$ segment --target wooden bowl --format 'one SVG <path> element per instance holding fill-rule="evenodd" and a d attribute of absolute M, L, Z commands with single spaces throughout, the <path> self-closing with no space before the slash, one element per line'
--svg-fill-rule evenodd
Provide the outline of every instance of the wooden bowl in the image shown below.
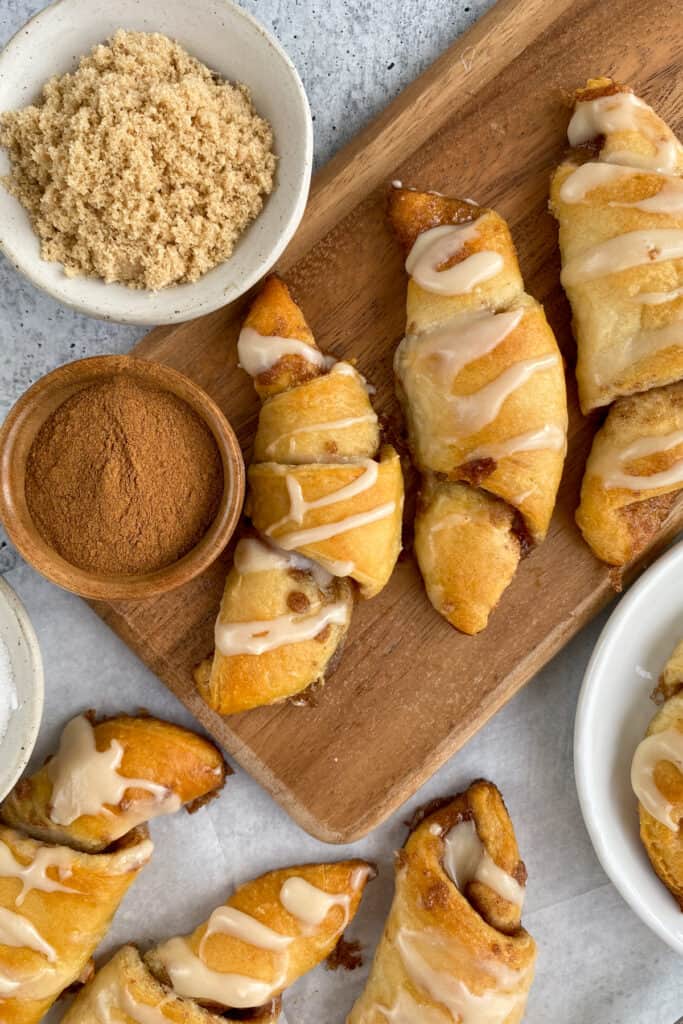
<path fill-rule="evenodd" d="M 11 409 L 0 431 L 0 517 L 12 542 L 25 560 L 50 581 L 81 596 L 98 600 L 143 599 L 169 591 L 196 577 L 216 559 L 227 545 L 240 518 L 245 488 L 244 464 L 238 441 L 227 419 L 211 398 L 187 377 L 159 363 L 127 356 L 100 356 L 69 363 L 46 375 L 25 392 Z M 74 393 L 107 377 L 122 374 L 169 391 L 185 401 L 208 426 L 219 450 L 223 466 L 224 488 L 216 517 L 197 545 L 175 563 L 149 573 L 132 575 L 110 575 L 92 572 L 76 567 L 59 555 L 40 534 L 30 514 L 25 497 L 25 473 L 27 460 L 34 438 L 50 414 Z"/>

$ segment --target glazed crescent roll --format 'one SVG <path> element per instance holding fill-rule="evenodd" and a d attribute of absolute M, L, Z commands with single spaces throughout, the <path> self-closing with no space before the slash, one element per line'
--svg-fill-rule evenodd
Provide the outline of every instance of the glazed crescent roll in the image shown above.
<path fill-rule="evenodd" d="M 150 717 L 118 716 L 96 722 L 92 715 L 79 715 L 70 721 L 63 730 L 58 751 L 34 775 L 21 779 L 0 806 L 0 820 L 37 838 L 91 852 L 101 851 L 136 826 L 157 816 L 175 812 L 184 804 L 200 803 L 224 785 L 226 768 L 223 757 L 213 744 L 187 729 Z"/>
<path fill-rule="evenodd" d="M 275 1024 L 280 1016 L 279 1001 L 248 1016 L 242 1014 L 238 1017 L 212 1012 L 192 1000 L 182 998 L 157 979 L 145 964 L 138 950 L 132 946 L 123 946 L 80 992 L 74 1002 L 61 1020 L 61 1024 L 128 1024 L 163 1024 L 167 1021 L 171 1024 L 224 1024 L 231 1021 L 248 1021 L 252 1024 Z"/>
<path fill-rule="evenodd" d="M 112 917 L 127 890 L 151 856 L 153 847 L 144 827 L 130 832 L 109 851 L 95 854 L 79 852 L 64 846 L 43 843 L 0 825 L 0 1020 L 5 1024 L 37 1024 L 62 991 L 81 977 L 93 952 L 108 930 Z"/>
<path fill-rule="evenodd" d="M 559 223 L 559 240 L 562 259 L 562 281 L 571 304 L 578 351 L 577 376 L 583 412 L 609 404 L 617 398 L 676 381 L 683 378 L 683 148 L 669 127 L 632 91 L 608 78 L 598 78 L 577 91 L 567 134 L 572 148 L 551 179 L 551 209 Z"/>
<path fill-rule="evenodd" d="M 407 331 L 395 354 L 397 389 L 406 417 L 412 458 L 423 478 L 415 525 L 415 551 L 431 603 L 453 626 L 469 634 L 482 630 L 527 548 L 544 540 L 553 510 L 566 450 L 567 414 L 563 362 L 542 307 L 525 292 L 508 226 L 496 212 L 446 196 L 393 187 L 389 197 L 389 218 L 408 259 Z"/>
<path fill-rule="evenodd" d="M 400 550 L 404 482 L 397 453 L 389 446 L 380 446 L 379 426 L 364 379 L 349 362 L 336 362 L 319 350 L 301 312 L 282 281 L 272 276 L 254 301 L 237 342 L 240 364 L 251 376 L 262 403 L 254 446 L 254 460 L 248 472 L 249 489 L 246 510 L 257 533 L 238 542 L 216 625 L 214 657 L 200 665 L 194 674 L 201 697 L 219 714 L 230 714 L 293 696 L 324 677 L 334 666 L 349 626 L 356 588 L 362 597 L 373 597 L 387 584 Z"/>
<path fill-rule="evenodd" d="M 651 108 L 628 89 L 607 78 L 599 78 L 577 91 L 568 133 L 572 150 L 553 176 L 550 207 L 558 220 L 563 284 L 571 303 L 578 351 L 577 374 L 582 409 L 586 411 L 615 402 L 596 438 L 586 469 L 577 521 L 594 554 L 617 567 L 637 557 L 666 519 L 683 484 L 683 413 L 679 381 L 683 378 L 683 148 L 670 129 Z"/>
<path fill-rule="evenodd" d="M 148 1017 L 155 1008 L 159 1024 L 168 1019 L 176 1024 L 207 1024 L 215 1019 L 273 1021 L 279 1016 L 279 998 L 284 989 L 330 954 L 357 910 L 366 884 L 375 871 L 364 861 L 347 861 L 335 864 L 313 864 L 270 872 L 239 887 L 232 896 L 190 935 L 173 938 L 151 950 L 142 960 L 130 947 L 116 957 L 85 986 L 64 1019 L 64 1024 L 90 1024 L 92 1007 L 104 1000 L 110 1010 L 117 1010 L 116 1023 L 137 1024 L 141 1016 L 133 1012 L 142 1004 Z"/>
<path fill-rule="evenodd" d="M 674 897 L 683 911 L 683 838 L 680 830 L 683 819 L 683 641 L 680 642 L 660 678 L 659 693 L 668 693 L 668 698 L 651 721 L 644 740 L 639 744 L 632 761 L 631 780 L 633 789 L 638 799 L 641 839 L 655 872 Z"/>
<path fill-rule="evenodd" d="M 683 382 L 618 400 L 611 408 L 603 426 L 596 434 L 586 467 L 576 519 L 585 538 L 596 555 L 609 564 L 620 566 L 637 556 L 667 518 L 683 486 Z"/>
<path fill-rule="evenodd" d="M 520 924 L 526 877 L 511 822 L 499 791 L 488 781 L 473 782 L 469 789 L 423 819 L 397 856 L 395 895 L 366 987 L 349 1015 L 347 1024 L 460 1024 L 474 1020 L 494 1024 L 516 1024 L 521 1021 L 533 977 L 536 952 L 535 942 Z"/>

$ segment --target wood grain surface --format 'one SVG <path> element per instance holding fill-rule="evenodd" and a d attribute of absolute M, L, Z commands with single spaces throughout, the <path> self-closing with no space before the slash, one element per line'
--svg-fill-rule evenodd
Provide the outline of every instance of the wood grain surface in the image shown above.
<path fill-rule="evenodd" d="M 566 93 L 591 76 L 608 73 L 631 85 L 680 131 L 683 127 L 683 84 L 678 57 L 683 49 L 683 19 L 672 0 L 552 0 L 503 0 L 318 174 L 302 226 L 279 265 L 322 345 L 338 357 L 356 358 L 359 368 L 377 388 L 376 405 L 392 431 L 400 424 L 392 380 L 392 355 L 404 327 L 406 282 L 401 257 L 385 221 L 386 187 L 391 180 L 477 200 L 498 210 L 511 225 L 528 291 L 543 302 L 567 362 L 570 405 L 570 448 L 556 511 L 546 543 L 524 561 L 484 633 L 472 639 L 458 634 L 430 608 L 411 554 L 408 510 L 405 551 L 389 586 L 378 598 L 358 605 L 342 661 L 312 707 L 282 705 L 221 720 L 194 693 L 191 669 L 212 650 L 214 624 L 230 553 L 185 588 L 144 603 L 95 604 L 96 609 L 245 769 L 263 784 L 303 828 L 329 843 L 347 841 L 365 834 L 395 809 L 581 628 L 614 595 L 610 575 L 583 543 L 573 519 L 585 459 L 598 418 L 583 419 L 578 411 L 573 374 L 575 356 L 568 306 L 560 287 L 556 227 L 547 211 L 548 175 L 563 153 L 568 115 Z M 173 365 L 206 388 L 230 418 L 248 457 L 259 405 L 250 380 L 236 366 L 235 341 L 246 300 L 194 322 L 153 331 L 135 349 L 136 354 Z M 680 507 L 643 561 L 626 575 L 633 576 L 673 536 L 682 519 Z M 408 490 L 414 492 L 415 478 L 408 474 Z"/>

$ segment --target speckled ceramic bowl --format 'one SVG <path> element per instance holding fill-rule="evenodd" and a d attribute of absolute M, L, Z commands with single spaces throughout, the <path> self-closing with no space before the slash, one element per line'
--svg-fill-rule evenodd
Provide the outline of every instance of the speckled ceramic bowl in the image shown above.
<path fill-rule="evenodd" d="M 187 320 L 212 311 L 236 299 L 262 277 L 276 262 L 299 225 L 307 200 L 312 164 L 313 138 L 309 105 L 296 69 L 282 48 L 251 16 L 227 0 L 164 0 L 163 4 L 143 0 L 58 0 L 29 21 L 13 38 L 0 55 L 0 112 L 25 106 L 36 100 L 49 77 L 72 69 L 79 58 L 120 29 L 163 33 L 179 42 L 187 51 L 228 80 L 244 83 L 250 88 L 256 109 L 272 125 L 278 162 L 275 186 L 262 211 L 240 239 L 231 258 L 194 283 L 172 286 L 155 293 L 85 278 L 67 278 L 60 264 L 41 261 L 38 240 L 22 207 L 4 188 L 0 188 L 0 247 L 8 258 L 32 283 L 69 307 L 98 318 L 140 324 L 161 324 Z M 0 149 L 0 174 L 6 174 L 9 166 L 6 152 Z"/>
<path fill-rule="evenodd" d="M 8 793 L 23 771 L 33 750 L 41 721 L 43 705 L 43 672 L 41 656 L 35 633 L 24 607 L 12 589 L 4 580 L 0 578 L 0 658 L 8 660 L 16 705 L 10 713 L 6 731 L 0 730 L 0 800 Z M 0 701 L 4 692 L 0 685 Z"/>

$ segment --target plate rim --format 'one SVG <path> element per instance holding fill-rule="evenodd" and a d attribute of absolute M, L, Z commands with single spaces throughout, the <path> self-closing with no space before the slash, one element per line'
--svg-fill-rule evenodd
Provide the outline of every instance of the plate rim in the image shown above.
<path fill-rule="evenodd" d="M 579 693 L 574 723 L 573 746 L 574 776 L 581 813 L 594 851 L 602 868 L 610 881 L 630 908 L 649 929 L 678 954 L 683 956 L 683 931 L 679 938 L 672 933 L 638 896 L 637 889 L 630 884 L 619 869 L 618 861 L 601 835 L 591 809 L 589 759 L 584 754 L 597 686 L 595 680 L 599 678 L 603 664 L 607 659 L 624 620 L 628 620 L 631 611 L 649 591 L 656 588 L 662 577 L 666 576 L 672 566 L 683 560 L 683 540 L 680 540 L 654 562 L 628 590 L 612 611 L 601 631 L 585 670 Z"/>
<path fill-rule="evenodd" d="M 67 309 L 95 320 L 150 328 L 182 324 L 212 313 L 236 301 L 273 269 L 298 231 L 309 200 L 314 158 L 314 135 L 311 108 L 301 76 L 294 62 L 276 36 L 250 12 L 233 0 L 213 0 L 227 15 L 241 20 L 252 28 L 273 51 L 287 70 L 297 97 L 303 137 L 300 178 L 289 211 L 281 225 L 279 234 L 260 264 L 244 275 L 239 283 L 224 283 L 203 299 L 182 298 L 174 289 L 191 288 L 195 282 L 185 285 L 174 285 L 157 293 L 176 297 L 167 311 L 157 310 L 129 312 L 123 307 L 101 305 L 100 300 L 66 294 L 56 285 L 41 276 L 31 261 L 22 260 L 6 234 L 0 230 L 0 251 L 12 267 L 33 286 Z M 39 22 L 47 23 L 60 8 L 76 7 L 82 0 L 53 0 L 26 19 L 0 49 L 0 75 L 11 65 L 14 51 L 24 35 L 34 31 Z M 211 269 L 218 272 L 231 261 L 227 260 Z M 258 221 L 258 217 L 246 228 L 244 235 Z M 24 210 L 16 199 L 18 212 Z M 113 287 L 126 287 L 115 282 Z"/>
<path fill-rule="evenodd" d="M 25 642 L 31 675 L 30 705 L 26 719 L 26 730 L 23 737 L 23 743 L 14 753 L 14 757 L 10 757 L 10 766 L 4 777 L 0 776 L 0 797 L 4 797 L 17 782 L 27 765 L 33 753 L 42 721 L 45 692 L 43 659 L 37 635 L 26 608 L 19 596 L 3 576 L 0 576 L 0 601 L 5 601 L 16 624 L 18 633 Z"/>

